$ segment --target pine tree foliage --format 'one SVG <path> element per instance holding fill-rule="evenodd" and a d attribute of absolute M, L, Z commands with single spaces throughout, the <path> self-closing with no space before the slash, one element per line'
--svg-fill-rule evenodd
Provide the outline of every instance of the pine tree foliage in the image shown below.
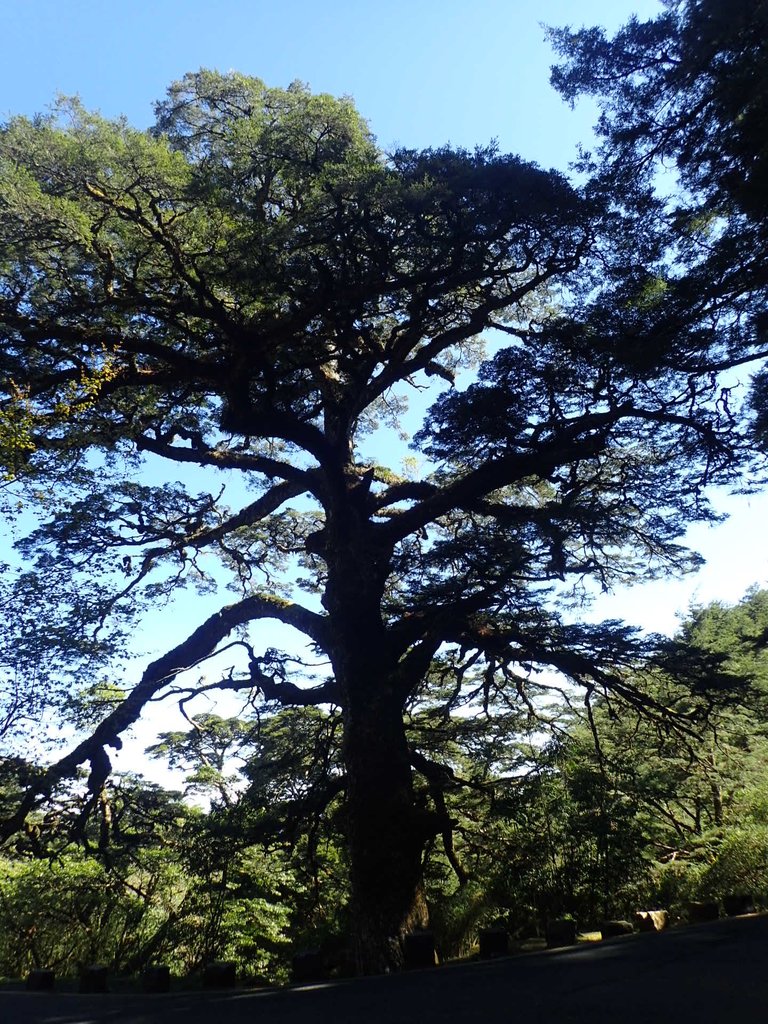
<path fill-rule="evenodd" d="M 149 132 L 106 120 L 67 100 L 46 118 L 12 118 L 0 131 L 0 375 L 8 415 L 25 395 L 26 463 L 12 487 L 49 488 L 53 504 L 18 547 L 58 603 L 55 620 L 69 624 L 57 657 L 70 665 L 101 641 L 116 686 L 127 634 L 190 586 L 200 594 L 199 613 L 87 736 L 29 786 L 2 832 L 11 835 L 79 765 L 88 763 L 89 808 L 96 810 L 110 769 L 108 751 L 154 699 L 222 690 L 238 691 L 258 706 L 322 707 L 341 717 L 345 824 L 357 964 L 367 971 L 398 966 L 397 938 L 427 920 L 421 870 L 425 846 L 452 829 L 428 760 L 409 738 L 403 714 L 437 664 L 453 682 L 455 705 L 480 672 L 485 690 L 525 701 L 532 671 L 549 666 L 589 691 L 609 689 L 633 705 L 664 710 L 634 686 L 632 670 L 649 645 L 620 624 L 568 624 L 558 606 L 586 589 L 689 568 L 697 561 L 679 542 L 688 521 L 711 518 L 706 485 L 736 480 L 750 454 L 743 423 L 713 369 L 756 354 L 714 305 L 685 309 L 665 261 L 669 248 L 656 230 L 657 202 L 637 188 L 635 208 L 618 209 L 596 184 L 577 191 L 563 177 L 490 149 L 381 152 L 351 102 L 312 94 L 300 84 L 281 91 L 245 76 L 200 71 L 171 86 Z M 393 452 L 404 396 L 425 388 L 436 399 L 414 439 L 420 468 L 405 473 Z M 263 645 L 255 626 L 272 620 L 302 635 L 302 653 Z M 194 680 L 197 666 L 218 655 L 229 659 L 215 682 Z M 494 330 L 495 351 L 477 368 L 479 338 Z"/>

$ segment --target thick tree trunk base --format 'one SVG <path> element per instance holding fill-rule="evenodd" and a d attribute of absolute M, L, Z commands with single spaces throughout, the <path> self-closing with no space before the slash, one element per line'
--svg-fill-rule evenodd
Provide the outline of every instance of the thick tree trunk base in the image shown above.
<path fill-rule="evenodd" d="M 413 899 L 410 912 L 403 916 L 396 931 L 389 934 L 387 924 L 391 925 L 391 916 L 387 921 L 377 920 L 370 920 L 370 907 L 353 908 L 353 918 L 355 925 L 353 936 L 353 952 L 356 971 L 362 975 L 393 973 L 402 970 L 404 965 L 403 943 L 405 936 L 417 930 L 427 928 L 429 920 L 428 908 L 420 886 Z"/>
<path fill-rule="evenodd" d="M 423 849 L 432 823 L 430 813 L 415 805 L 409 752 L 399 702 L 390 694 L 382 700 L 383 685 L 375 692 L 379 700 L 367 697 L 362 708 L 355 708 L 345 721 L 345 759 L 347 771 L 347 829 L 352 894 L 353 954 L 358 973 L 369 974 L 400 970 L 403 964 L 402 936 L 428 925 L 428 911 L 421 885 Z"/>

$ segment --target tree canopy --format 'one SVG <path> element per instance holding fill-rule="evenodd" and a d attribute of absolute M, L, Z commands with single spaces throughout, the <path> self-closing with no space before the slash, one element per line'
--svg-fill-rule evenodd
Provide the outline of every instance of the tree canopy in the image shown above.
<path fill-rule="evenodd" d="M 37 119 L 12 118 L 0 131 L 1 375 L 8 410 L 24 396 L 25 455 L 14 465 L 15 487 L 51 485 L 50 510 L 18 545 L 56 600 L 68 640 L 56 649 L 62 665 L 101 642 L 102 665 L 124 653 L 127 633 L 185 585 L 223 596 L 222 604 L 159 657 L 84 739 L 31 783 L 3 827 L 8 836 L 81 764 L 89 763 L 88 792 L 95 807 L 111 767 L 107 752 L 150 702 L 174 690 L 195 694 L 191 670 L 226 649 L 232 662 L 215 684 L 271 706 L 325 706 L 341 713 L 341 765 L 326 799 L 342 794 L 356 960 L 362 971 L 398 965 L 398 938 L 426 920 L 421 868 L 425 845 L 453 828 L 437 783 L 441 770 L 405 728 L 404 711 L 436 671 L 448 682 L 445 714 L 473 699 L 524 702 L 545 667 L 564 674 L 591 696 L 607 689 L 633 706 L 662 707 L 633 682 L 633 669 L 649 645 L 619 623 L 575 623 L 561 610 L 584 590 L 688 568 L 697 561 L 679 542 L 687 522 L 711 517 L 706 486 L 736 480 L 750 454 L 742 421 L 714 369 L 755 355 L 754 337 L 734 336 L 732 317 L 706 301 L 692 312 L 682 304 L 652 196 L 634 191 L 635 205 L 611 203 L 601 182 L 577 189 L 560 176 L 491 149 L 382 152 L 350 101 L 312 95 L 303 85 L 271 90 L 254 78 L 200 71 L 171 86 L 148 132 L 103 119 L 70 100 Z M 425 389 L 435 401 L 413 441 L 419 466 L 396 465 L 404 399 Z M 260 644 L 252 626 L 271 619 L 299 632 L 316 662 Z M 426 796 L 414 788 L 414 772 L 428 781 Z"/>
<path fill-rule="evenodd" d="M 581 95 L 596 96 L 602 112 L 596 128 L 600 142 L 596 153 L 585 153 L 580 165 L 620 202 L 627 196 L 633 204 L 653 190 L 664 199 L 657 205 L 658 229 L 667 246 L 672 274 L 668 299 L 675 298 L 680 322 L 714 326 L 728 345 L 713 370 L 766 353 L 766 254 L 768 215 L 768 163 L 764 127 L 768 110 L 768 5 L 762 0 L 663 0 L 663 13 L 643 23 L 634 17 L 610 39 L 602 28 L 550 30 L 550 39 L 563 62 L 552 69 L 552 84 L 571 102 Z M 765 378 L 759 373 L 753 382 L 757 438 L 765 438 Z"/>

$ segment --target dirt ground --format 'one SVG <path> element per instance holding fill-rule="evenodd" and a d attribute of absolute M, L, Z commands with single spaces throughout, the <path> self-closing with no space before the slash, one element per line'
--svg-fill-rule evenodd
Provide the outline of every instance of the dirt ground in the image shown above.
<path fill-rule="evenodd" d="M 635 935 L 567 949 L 387 976 L 264 992 L 192 993 L 153 996 L 36 994 L 16 991 L 0 991 L 0 1024 L 304 1024 L 477 1024 L 609 1024 L 763 1024 L 768 1018 L 768 915 L 755 915 L 656 934 Z"/>

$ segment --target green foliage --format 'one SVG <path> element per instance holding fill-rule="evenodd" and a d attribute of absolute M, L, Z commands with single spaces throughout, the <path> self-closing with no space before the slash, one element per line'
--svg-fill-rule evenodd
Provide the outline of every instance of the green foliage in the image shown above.
<path fill-rule="evenodd" d="M 541 932 L 547 920 L 571 915 L 583 929 L 652 905 L 684 917 L 687 902 L 748 891 L 760 901 L 768 897 L 768 795 L 764 775 L 766 750 L 763 660 L 768 605 L 764 591 L 751 591 L 733 608 L 717 603 L 692 610 L 683 622 L 663 668 L 648 669 L 643 691 L 677 718 L 594 696 L 590 718 L 573 706 L 573 690 L 542 679 L 528 707 L 504 704 L 504 690 L 491 690 L 492 675 L 474 677 L 473 695 L 456 715 L 454 666 L 446 655 L 407 710 L 407 727 L 414 754 L 418 806 L 440 818 L 442 831 L 425 847 L 424 888 L 441 957 L 466 956 L 474 950 L 478 929 L 502 922 L 517 939 Z M 85 853 L 70 847 L 68 819 L 78 818 L 83 799 L 61 794 L 57 814 L 41 818 L 4 858 L 0 898 L 0 973 L 16 977 L 34 965 L 52 965 L 67 974 L 97 954 L 117 971 L 135 971 L 155 959 L 165 960 L 177 974 L 193 974 L 213 958 L 232 959 L 244 978 L 287 981 L 291 955 L 298 949 L 320 947 L 343 963 L 349 917 L 339 716 L 314 708 L 275 709 L 251 721 L 200 715 L 190 730 L 165 734 L 152 751 L 187 771 L 189 787 L 213 797 L 208 810 L 190 809 L 171 794 L 126 777 L 105 794 L 104 819 L 87 825 Z M 702 686 L 702 655 L 719 654 L 714 689 Z M 6 793 L 13 799 L 23 765 L 7 763 Z M 736 687 L 737 704 L 722 681 Z M 110 842 L 100 842 L 106 824 Z"/>
<path fill-rule="evenodd" d="M 4 627 L 0 640 L 0 748 L 3 752 L 22 751 L 32 725 L 41 743 L 45 741 L 45 714 L 53 715 L 58 723 L 81 721 L 85 726 L 111 705 L 104 701 L 111 687 L 112 707 L 120 692 L 104 678 L 111 661 L 124 651 L 125 623 L 116 624 L 100 633 L 93 629 L 104 610 L 102 589 L 99 581 L 86 579 L 74 580 L 61 566 L 49 564 L 40 572 L 8 565 L 1 566 L 0 601 Z"/>
<path fill-rule="evenodd" d="M 451 723 L 434 708 L 412 722 L 420 746 L 455 769 L 443 792 L 453 822 L 451 855 L 466 873 L 461 878 L 437 842 L 430 850 L 426 881 L 434 925 L 445 955 L 459 955 L 471 948 L 477 928 L 502 920 L 514 936 L 538 932 L 546 920 L 571 915 L 585 928 L 607 917 L 630 917 L 636 909 L 663 905 L 682 917 L 689 901 L 749 891 L 760 898 L 765 891 L 764 831 L 768 822 L 764 775 L 766 755 L 764 681 L 766 592 L 752 590 L 733 608 L 717 603 L 691 610 L 662 659 L 664 669 L 646 668 L 641 689 L 666 715 L 659 716 L 652 704 L 633 708 L 615 697 L 592 699 L 592 721 L 565 705 L 547 708 L 534 698 L 539 720 L 500 715 L 491 703 L 490 717 L 477 723 L 468 717 Z M 552 741 L 543 744 L 546 728 L 555 729 Z M 466 785 L 467 778 L 482 785 L 479 790 Z"/>
<path fill-rule="evenodd" d="M 164 944 L 164 956 L 172 958 L 177 971 L 182 974 L 196 973 L 206 964 L 217 959 L 235 960 L 241 977 L 287 981 L 290 956 L 292 896 L 296 883 L 286 859 L 278 853 L 269 854 L 229 835 L 229 849 L 223 845 L 220 823 L 214 818 L 202 824 L 195 839 L 182 850 L 185 877 L 184 894 Z M 203 850 L 203 843 L 211 844 L 209 849 Z"/>
<path fill-rule="evenodd" d="M 154 914 L 139 897 L 125 888 L 100 864 L 73 853 L 55 861 L 35 860 L 3 860 L 0 887 L 0 973 L 12 977 L 24 976 L 32 967 L 50 967 L 62 973 L 76 973 L 78 968 L 94 962 L 103 962 L 118 970 L 127 953 L 126 938 L 138 943 L 152 927 Z"/>
<path fill-rule="evenodd" d="M 461 886 L 451 886 L 447 872 L 436 870 L 434 859 L 425 878 L 426 890 L 430 900 L 430 926 L 435 935 L 436 949 L 441 960 L 466 957 L 474 951 L 478 930 L 496 921 L 499 916 L 499 908 L 489 894 L 486 880 L 470 881 Z"/>
<path fill-rule="evenodd" d="M 150 702 L 172 694 L 184 703 L 217 689 L 241 692 L 257 714 L 253 724 L 197 715 L 192 734 L 166 734 L 153 750 L 189 770 L 188 785 L 213 799 L 210 814 L 192 824 L 180 861 L 191 871 L 180 951 L 189 962 L 252 944 L 244 921 L 250 907 L 271 936 L 285 927 L 282 903 L 265 882 L 250 889 L 239 866 L 251 847 L 268 845 L 297 883 L 293 926 L 333 933 L 350 907 L 361 969 L 394 967 L 392 938 L 423 918 L 422 871 L 453 872 L 459 888 L 521 842 L 495 791 L 550 839 L 532 856 L 545 880 L 536 893 L 519 860 L 508 884 L 538 914 L 583 913 L 621 898 L 617 864 L 628 861 L 634 824 L 621 794 L 646 784 L 622 764 L 612 776 L 603 754 L 588 758 L 583 737 L 561 741 L 563 713 L 542 680 L 545 667 L 570 681 L 610 722 L 612 705 L 650 710 L 659 729 L 671 688 L 648 697 L 639 666 L 659 645 L 620 623 L 567 623 L 561 612 L 589 587 L 690 569 L 698 561 L 679 542 L 689 521 L 713 519 L 706 487 L 737 480 L 752 452 L 717 372 L 754 355 L 753 340 L 731 331 L 753 308 L 722 315 L 720 301 L 752 293 L 754 278 L 693 304 L 693 277 L 678 273 L 690 252 L 663 228 L 665 205 L 640 174 L 617 203 L 604 167 L 582 188 L 494 148 L 380 151 L 350 100 L 314 95 L 298 83 L 283 91 L 242 75 L 199 71 L 172 85 L 146 133 L 64 101 L 46 118 L 12 118 L 0 130 L 0 406 L 15 416 L 20 394 L 30 406 L 29 470 L 12 487 L 40 479 L 50 486 L 48 503 L 17 547 L 26 564 L 7 600 L 20 614 L 7 645 L 24 638 L 31 609 L 46 635 L 36 648 L 68 671 L 49 708 L 57 718 L 86 707 L 95 730 L 31 784 L 2 830 L 9 834 L 82 763 L 91 765 L 82 810 L 102 815 L 90 829 L 71 816 L 103 858 L 110 847 L 106 752 Z M 205 598 L 182 617 L 193 620 L 114 708 L 103 700 L 135 630 L 190 585 Z M 374 459 L 414 383 L 436 399 L 413 443 L 427 460 L 404 480 Z M 682 745 L 656 799 L 671 815 L 698 813 L 699 790 L 715 778 L 703 769 L 672 808 L 668 779 L 687 772 Z M 445 906 L 446 944 L 462 946 L 475 915 L 469 888 Z M 301 654 L 259 648 L 265 619 L 302 634 Z M 492 329 L 505 341 L 478 369 L 481 335 Z M 191 670 L 217 657 L 217 681 L 190 681 Z M 232 779 L 231 758 L 247 758 L 245 793 Z M 559 742 L 546 752 L 534 737 L 542 721 Z M 528 743 L 503 742 L 504 728 Z"/>
<path fill-rule="evenodd" d="M 226 898 L 212 881 L 208 899 L 223 898 L 219 933 L 230 957 L 235 958 L 235 941 L 230 934 L 230 925 L 245 928 L 247 900 L 272 899 L 275 925 L 254 916 L 253 926 L 272 951 L 269 969 L 260 968 L 271 977 L 285 977 L 288 940 L 296 949 L 343 943 L 348 897 L 348 873 L 344 855 L 339 795 L 341 784 L 338 716 L 312 708 L 277 710 L 256 722 L 199 715 L 192 730 L 165 734 L 149 752 L 187 770 L 186 791 L 206 793 L 214 802 L 190 853 L 190 870 L 200 873 L 202 863 L 213 880 L 227 863 Z M 211 920 L 211 909 L 200 912 L 205 920 Z"/>
<path fill-rule="evenodd" d="M 683 677 L 697 690 L 706 693 L 720 692 L 725 699 L 731 691 L 742 703 L 750 696 L 752 704 L 768 692 L 768 648 L 765 641 L 768 636 L 768 593 L 753 587 L 737 605 L 729 607 L 716 601 L 703 608 L 693 608 L 678 635 L 682 656 L 678 668 Z M 675 662 L 674 646 L 670 655 Z"/>
<path fill-rule="evenodd" d="M 32 437 L 33 422 L 28 402 L 23 392 L 14 388 L 13 382 L 9 383 L 9 399 L 0 412 L 0 466 L 4 467 L 3 479 L 7 482 L 13 481 L 29 459 L 30 453 L 34 451 L 35 446 Z"/>
<path fill-rule="evenodd" d="M 91 823 L 82 849 L 71 846 L 67 817 L 79 811 L 77 799 L 61 802 L 58 815 L 49 814 L 31 827 L 26 841 L 4 857 L 0 901 L 3 940 L 0 946 L 0 974 L 19 978 L 32 966 L 52 966 L 63 976 L 74 976 L 85 963 L 104 962 L 117 974 L 138 972 L 151 962 L 166 962 L 177 975 L 195 974 L 212 959 L 234 959 L 243 978 L 287 981 L 292 941 L 306 930 L 306 921 L 297 919 L 303 886 L 286 851 L 252 843 L 247 830 L 232 822 L 223 811 L 205 813 L 185 807 L 174 795 L 131 779 L 121 779 L 101 802 L 110 835 L 107 846 L 100 840 L 98 824 Z"/>
<path fill-rule="evenodd" d="M 708 896 L 721 899 L 729 894 L 740 893 L 751 894 L 763 902 L 768 894 L 768 821 L 760 824 L 753 823 L 729 829 L 718 845 L 713 859 L 702 873 L 699 884 L 699 892 Z"/>
<path fill-rule="evenodd" d="M 233 771 L 235 759 L 242 759 L 244 751 L 255 742 L 257 731 L 255 727 L 236 718 L 225 719 L 210 713 L 196 716 L 192 721 L 193 727 L 190 731 L 177 731 L 159 734 L 159 742 L 149 747 L 146 752 L 150 757 L 165 761 L 171 768 L 187 770 L 186 791 L 217 797 L 226 804 L 231 803 L 234 795 L 233 786 L 239 777 Z"/>

